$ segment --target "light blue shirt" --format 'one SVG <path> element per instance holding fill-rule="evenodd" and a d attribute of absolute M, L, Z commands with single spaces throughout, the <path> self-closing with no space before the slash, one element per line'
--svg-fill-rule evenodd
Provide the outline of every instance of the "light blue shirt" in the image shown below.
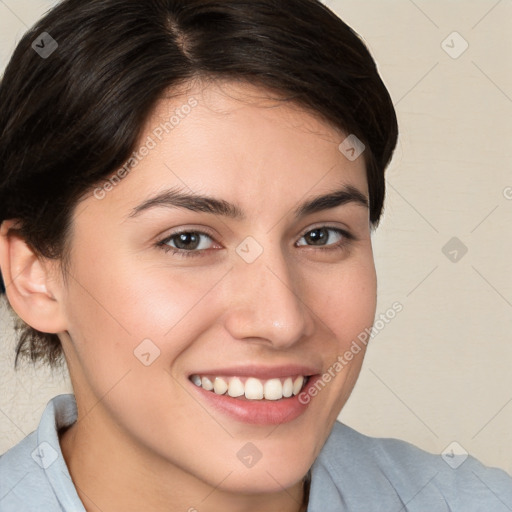
<path fill-rule="evenodd" d="M 425 452 L 403 441 L 368 437 L 337 421 L 311 470 L 311 486 L 308 512 L 512 512 L 512 478 L 502 470 L 485 467 L 472 457 L 457 459 L 456 450 L 443 457 Z M 59 445 L 58 430 L 75 422 L 77 417 L 76 403 L 73 395 L 59 395 L 48 403 L 37 429 L 0 457 L 0 512 L 85 512 L 71 479 Z"/>

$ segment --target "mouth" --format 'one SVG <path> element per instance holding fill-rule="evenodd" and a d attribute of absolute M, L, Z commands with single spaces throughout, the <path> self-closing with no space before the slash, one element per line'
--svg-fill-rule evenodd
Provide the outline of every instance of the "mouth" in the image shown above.
<path fill-rule="evenodd" d="M 301 396 L 309 390 L 322 375 L 316 369 L 299 366 L 290 366 L 271 369 L 251 366 L 240 369 L 221 369 L 192 373 L 188 378 L 193 394 L 207 407 L 239 422 L 257 425 L 274 425 L 290 422 L 304 414 L 310 405 L 310 400 L 301 399 Z"/>
<path fill-rule="evenodd" d="M 310 376 L 306 375 L 293 375 L 286 377 L 266 379 L 266 380 L 251 376 L 247 377 L 239 376 L 218 376 L 193 374 L 190 378 L 192 383 L 206 391 L 214 393 L 217 395 L 226 395 L 232 398 L 243 400 L 268 400 L 275 401 L 289 398 L 298 395 L 303 389 L 307 383 Z"/>

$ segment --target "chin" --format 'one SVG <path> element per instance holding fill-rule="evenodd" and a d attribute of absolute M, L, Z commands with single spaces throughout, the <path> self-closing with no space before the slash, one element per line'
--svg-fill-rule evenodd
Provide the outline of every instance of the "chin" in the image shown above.
<path fill-rule="evenodd" d="M 220 488 L 225 491 L 240 494 L 254 494 L 277 493 L 293 486 L 302 481 L 310 468 L 311 463 L 307 462 L 300 466 L 288 467 L 288 470 L 277 469 L 275 464 L 268 464 L 259 468 L 255 467 L 243 470 L 239 469 L 233 472 L 226 480 Z"/>

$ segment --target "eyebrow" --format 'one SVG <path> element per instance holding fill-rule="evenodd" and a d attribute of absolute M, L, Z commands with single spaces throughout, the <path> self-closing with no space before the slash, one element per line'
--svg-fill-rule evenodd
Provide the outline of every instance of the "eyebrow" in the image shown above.
<path fill-rule="evenodd" d="M 134 208 L 128 216 L 128 218 L 136 217 L 143 212 L 157 207 L 180 208 L 198 212 L 204 212 L 237 220 L 244 220 L 246 216 L 240 207 L 225 200 L 212 197 L 185 192 L 179 189 L 168 189 L 146 200 Z M 355 187 L 348 185 L 338 190 L 311 198 L 294 209 L 295 218 L 301 218 L 314 213 L 334 208 L 345 204 L 354 203 L 369 208 L 369 202 L 366 196 Z"/>

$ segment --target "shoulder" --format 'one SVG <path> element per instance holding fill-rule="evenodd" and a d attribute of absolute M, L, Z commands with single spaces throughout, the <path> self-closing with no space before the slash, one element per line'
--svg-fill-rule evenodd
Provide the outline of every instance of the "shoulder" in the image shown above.
<path fill-rule="evenodd" d="M 58 436 L 58 428 L 74 421 L 75 417 L 76 406 L 73 395 L 60 395 L 51 400 L 44 411 L 37 430 L 30 434 L 0 457 L 0 512 L 30 512 L 42 510 L 46 512 L 62 511 L 61 505 L 73 504 L 73 508 L 63 507 L 67 510 L 85 510 L 80 505 L 61 451 Z"/>
<path fill-rule="evenodd" d="M 54 507 L 58 506 L 43 468 L 37 461 L 41 461 L 37 447 L 37 432 L 33 432 L 0 457 L 0 511 L 5 512 L 22 512 L 34 510 L 35 500 L 37 496 L 37 506 L 41 505 L 41 510 L 61 510 Z"/>
<path fill-rule="evenodd" d="M 457 458 L 457 455 L 443 458 L 440 454 L 431 454 L 401 440 L 386 438 L 375 438 L 364 435 L 343 424 L 336 422 L 313 467 L 311 488 L 312 500 L 321 500 L 320 496 L 330 495 L 344 503 L 342 510 L 359 510 L 363 502 L 368 512 L 396 506 L 404 512 L 429 510 L 434 511 L 467 512 L 485 510 L 496 512 L 512 510 L 512 477 L 502 470 L 485 466 L 471 456 Z"/>

